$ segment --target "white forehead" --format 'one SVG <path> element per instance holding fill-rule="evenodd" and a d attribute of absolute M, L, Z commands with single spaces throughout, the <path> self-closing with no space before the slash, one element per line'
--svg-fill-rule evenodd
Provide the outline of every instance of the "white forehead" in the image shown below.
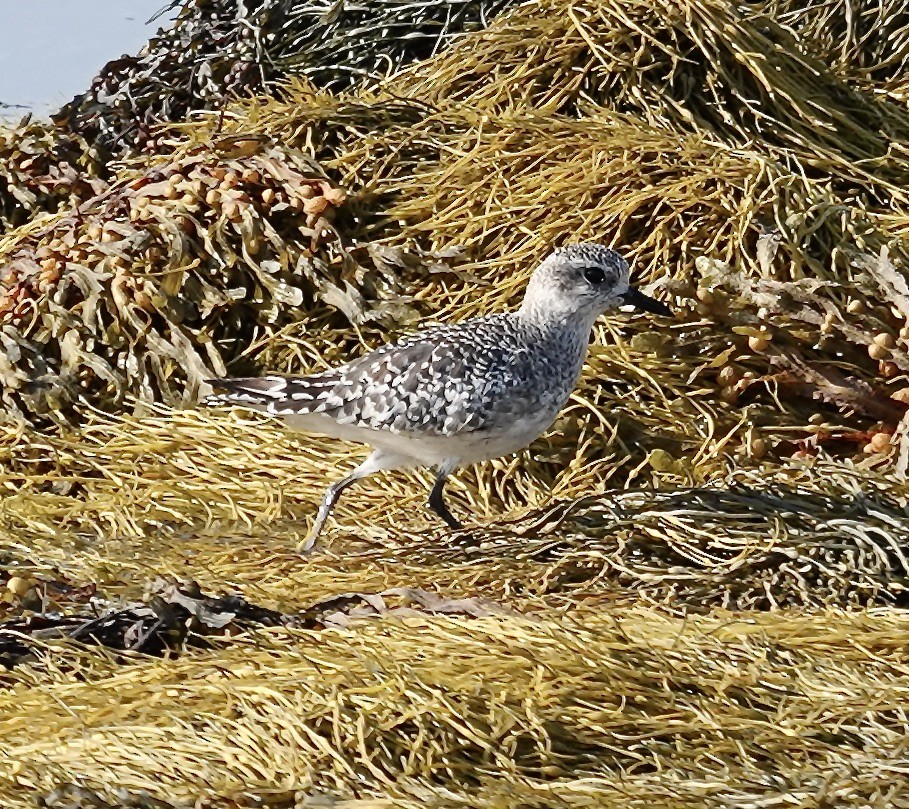
<path fill-rule="evenodd" d="M 583 270 L 590 267 L 597 267 L 603 270 L 607 280 L 606 286 L 602 289 L 615 289 L 622 290 L 628 286 L 630 273 L 628 264 L 619 253 L 603 246 L 594 244 L 580 244 L 561 248 L 552 253 L 537 270 L 541 283 L 556 287 L 563 287 L 567 290 L 576 286 L 575 282 L 582 277 Z"/>

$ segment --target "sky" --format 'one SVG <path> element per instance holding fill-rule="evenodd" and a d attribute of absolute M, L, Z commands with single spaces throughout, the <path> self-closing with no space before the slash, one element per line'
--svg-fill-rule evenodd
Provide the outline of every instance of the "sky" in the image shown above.
<path fill-rule="evenodd" d="M 168 5 L 167 0 L 0 0 L 0 105 L 21 105 L 27 109 L 0 109 L 0 116 L 16 118 L 30 110 L 40 114 L 49 114 L 87 88 L 91 80 L 105 63 L 126 53 L 135 54 L 156 30 L 166 24 L 165 18 L 148 25 L 149 18 Z"/>

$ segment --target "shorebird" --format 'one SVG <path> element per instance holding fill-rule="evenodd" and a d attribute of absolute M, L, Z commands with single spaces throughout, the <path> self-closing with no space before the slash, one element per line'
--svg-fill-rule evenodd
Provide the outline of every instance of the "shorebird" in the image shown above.
<path fill-rule="evenodd" d="M 533 272 L 518 310 L 494 314 L 451 325 L 435 325 L 397 342 L 382 346 L 342 366 L 308 376 L 274 376 L 212 379 L 208 383 L 228 393 L 210 397 L 209 402 L 238 404 L 281 417 L 292 428 L 369 445 L 374 451 L 352 472 L 328 487 L 302 550 L 311 549 L 343 491 L 357 481 L 382 470 L 433 467 L 437 473 L 427 504 L 451 529 L 462 527 L 443 501 L 445 481 L 456 468 L 514 453 L 524 448 L 550 427 L 577 384 L 587 353 L 594 320 L 608 310 L 628 305 L 659 315 L 672 314 L 667 306 L 630 286 L 628 262 L 616 251 L 597 244 L 579 244 L 555 250 Z"/>

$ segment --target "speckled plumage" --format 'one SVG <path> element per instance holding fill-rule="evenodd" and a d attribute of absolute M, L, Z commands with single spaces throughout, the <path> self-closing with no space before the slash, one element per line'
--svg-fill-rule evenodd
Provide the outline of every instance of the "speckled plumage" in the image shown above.
<path fill-rule="evenodd" d="M 342 489 L 354 481 L 378 470 L 426 465 L 439 467 L 439 476 L 429 504 L 451 526 L 458 525 L 441 499 L 445 477 L 457 466 L 509 454 L 523 448 L 549 427 L 575 387 L 586 355 L 592 323 L 601 312 L 627 301 L 659 312 L 662 305 L 628 287 L 628 266 L 618 253 L 598 245 L 577 245 L 554 252 L 534 273 L 519 311 L 495 314 L 453 325 L 435 325 L 395 343 L 383 346 L 338 368 L 305 377 L 277 377 L 213 379 L 212 384 L 230 391 L 214 400 L 250 406 L 283 417 L 290 426 L 369 444 L 376 450 L 353 474 L 328 489 L 307 547 L 311 545 Z"/>
<path fill-rule="evenodd" d="M 574 331 L 561 329 L 546 332 L 510 313 L 497 314 L 454 325 L 440 325 L 377 349 L 341 367 L 307 377 L 267 377 L 232 381 L 240 390 L 223 398 L 260 405 L 266 412 L 285 417 L 316 414 L 328 417 L 338 424 L 407 435 L 446 437 L 502 430 L 527 413 L 543 411 L 557 413 L 574 387 L 588 342 Z"/>

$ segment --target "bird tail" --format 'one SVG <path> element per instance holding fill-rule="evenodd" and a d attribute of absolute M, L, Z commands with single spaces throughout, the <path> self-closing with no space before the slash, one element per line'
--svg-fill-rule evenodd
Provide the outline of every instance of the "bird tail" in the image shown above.
<path fill-rule="evenodd" d="M 284 377 L 270 376 L 265 377 L 238 377 L 211 379 L 205 381 L 214 388 L 221 389 L 226 392 L 212 394 L 204 399 L 203 403 L 207 405 L 229 404 L 233 403 L 242 404 L 267 408 L 269 405 L 284 399 L 287 381 Z"/>

